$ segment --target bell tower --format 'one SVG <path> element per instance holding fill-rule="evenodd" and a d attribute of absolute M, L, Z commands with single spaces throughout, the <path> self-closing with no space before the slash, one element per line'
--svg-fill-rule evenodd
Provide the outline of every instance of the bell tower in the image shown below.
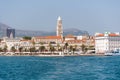
<path fill-rule="evenodd" d="M 63 31 L 62 24 L 62 20 L 60 16 L 59 16 L 57 20 L 57 26 L 56 35 L 59 36 L 63 37 Z"/>

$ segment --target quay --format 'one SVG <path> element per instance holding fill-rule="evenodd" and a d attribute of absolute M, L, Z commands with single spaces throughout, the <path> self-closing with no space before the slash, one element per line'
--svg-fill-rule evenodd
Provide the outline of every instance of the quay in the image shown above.
<path fill-rule="evenodd" d="M 18 52 L 5 52 L 7 53 L 0 52 L 0 56 L 33 56 L 46 57 L 57 57 L 58 55 L 58 57 L 62 56 L 60 57 L 69 56 L 67 57 L 72 56 L 106 56 L 103 54 L 94 54 L 96 53 L 92 54 L 88 54 L 90 53 L 85 54 L 81 54 L 83 53 L 80 54 L 74 53 L 75 54 L 71 53 L 73 54 L 66 53 L 60 54 L 62 53 L 49 53 L 51 52 L 47 53 L 42 53 L 38 52 L 40 53 L 36 52 L 20 52 L 22 53 Z"/>

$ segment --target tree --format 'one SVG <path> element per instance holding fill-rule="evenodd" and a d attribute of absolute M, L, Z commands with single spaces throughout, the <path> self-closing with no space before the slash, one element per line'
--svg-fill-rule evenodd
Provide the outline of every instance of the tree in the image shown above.
<path fill-rule="evenodd" d="M 7 45 L 5 45 L 3 49 L 4 52 L 8 51 L 7 50 Z"/>
<path fill-rule="evenodd" d="M 57 44 L 57 50 L 58 52 L 60 48 L 60 44 Z"/>
<path fill-rule="evenodd" d="M 60 46 L 58 50 L 59 51 L 63 51 L 63 46 Z"/>
<path fill-rule="evenodd" d="M 39 49 L 41 52 L 45 50 L 45 46 L 40 46 Z"/>
<path fill-rule="evenodd" d="M 91 46 L 88 47 L 89 50 L 95 50 L 95 47 L 91 45 Z"/>
<path fill-rule="evenodd" d="M 27 40 L 31 40 L 31 37 L 27 36 L 24 36 L 23 39 Z"/>
<path fill-rule="evenodd" d="M 35 52 L 36 48 L 35 50 L 35 47 L 31 47 L 33 48 L 30 48 L 30 52 Z"/>
<path fill-rule="evenodd" d="M 12 46 L 11 49 L 11 51 L 15 52 L 16 50 L 14 46 Z"/>
<path fill-rule="evenodd" d="M 54 45 L 53 47 L 50 43 L 49 45 L 49 50 L 52 52 L 56 51 L 55 50 Z"/>
<path fill-rule="evenodd" d="M 22 52 L 23 48 L 24 47 L 19 47 L 19 52 Z"/>
<path fill-rule="evenodd" d="M 73 47 L 74 46 L 70 45 L 69 50 L 70 52 L 73 51 Z"/>
<path fill-rule="evenodd" d="M 77 49 L 77 45 L 74 45 L 75 51 Z"/>
<path fill-rule="evenodd" d="M 1 53 L 3 51 L 1 47 L 0 50 Z"/>
<path fill-rule="evenodd" d="M 54 52 L 55 50 L 54 46 L 51 46 L 50 49 L 51 52 Z"/>
<path fill-rule="evenodd" d="M 83 43 L 81 46 L 82 51 L 84 52 L 86 47 Z"/>
<path fill-rule="evenodd" d="M 66 50 L 68 47 L 68 43 L 64 43 L 66 44 L 64 45 Z"/>
<path fill-rule="evenodd" d="M 41 45 L 45 44 L 43 42 L 39 42 L 40 46 Z"/>
<path fill-rule="evenodd" d="M 69 50 L 70 48 L 70 53 L 72 51 L 74 55 L 74 51 L 76 50 L 76 47 L 73 47 L 71 44 Z"/>
<path fill-rule="evenodd" d="M 85 49 L 85 52 L 89 51 L 88 50 L 87 46 Z"/>

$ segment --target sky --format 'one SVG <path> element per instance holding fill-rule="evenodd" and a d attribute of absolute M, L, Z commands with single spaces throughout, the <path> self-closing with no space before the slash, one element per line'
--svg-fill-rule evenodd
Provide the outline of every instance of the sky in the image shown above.
<path fill-rule="evenodd" d="M 96 32 L 107 32 L 105 31 L 112 32 L 120 32 L 120 0 L 0 0 L 0 22 L 8 25 L 13 28 L 17 29 L 26 30 L 48 31 L 55 31 L 56 29 L 58 15 L 62 17 L 63 29 L 72 28 L 76 28 L 82 30 L 88 31 L 90 34 L 94 34 Z"/>

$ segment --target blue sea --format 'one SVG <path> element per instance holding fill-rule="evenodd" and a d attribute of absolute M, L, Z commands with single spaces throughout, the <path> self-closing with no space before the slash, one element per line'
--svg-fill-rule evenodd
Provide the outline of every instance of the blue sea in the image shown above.
<path fill-rule="evenodd" d="M 36 57 L 28 56 L 24 57 L 20 56 L 1 56 L 0 59 L 0 80 L 120 80 L 120 56 L 87 56 L 69 57 Z"/>

